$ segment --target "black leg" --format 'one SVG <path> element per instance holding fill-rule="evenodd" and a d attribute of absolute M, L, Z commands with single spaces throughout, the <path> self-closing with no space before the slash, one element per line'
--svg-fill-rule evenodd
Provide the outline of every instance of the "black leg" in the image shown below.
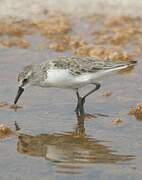
<path fill-rule="evenodd" d="M 75 110 L 77 115 L 84 115 L 84 108 L 85 98 L 100 88 L 101 85 L 98 83 L 91 83 L 96 86 L 95 87 L 95 88 L 90 91 L 85 95 L 82 97 L 80 97 L 78 90 L 78 88 L 76 92 L 76 93 L 78 101 L 77 106 Z"/>
<path fill-rule="evenodd" d="M 99 84 L 101 83 L 91 83 L 96 86 L 95 87 L 95 88 L 90 91 L 85 95 L 82 97 L 84 100 L 85 102 L 85 98 L 91 94 L 99 89 L 101 85 Z"/>
<path fill-rule="evenodd" d="M 77 106 L 75 110 L 75 111 L 77 115 L 77 116 L 84 115 L 84 105 L 85 101 L 84 100 L 79 94 L 78 90 L 77 88 L 76 92 L 78 103 L 77 101 Z"/>

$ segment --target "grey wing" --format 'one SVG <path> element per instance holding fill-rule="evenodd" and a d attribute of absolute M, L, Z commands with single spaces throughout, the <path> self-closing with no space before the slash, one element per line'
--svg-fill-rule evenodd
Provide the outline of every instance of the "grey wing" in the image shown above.
<path fill-rule="evenodd" d="M 111 60 L 107 60 L 103 61 L 104 60 L 97 59 L 94 57 L 56 57 L 58 58 L 53 58 L 50 62 L 51 66 L 53 66 L 55 68 L 65 69 L 69 69 L 73 75 L 79 75 L 85 73 L 93 73 L 97 72 L 101 70 L 116 69 L 114 68 L 121 67 L 129 64 L 128 63 L 128 62 L 121 61 L 117 62 L 115 62 Z"/>
<path fill-rule="evenodd" d="M 132 65 L 136 63 L 133 61 L 114 61 L 107 59 L 109 60 L 96 59 L 98 58 L 92 57 L 71 57 L 70 60 L 73 64 L 77 64 L 80 74 L 84 73 L 88 73 L 88 72 L 92 73 L 96 73 L 96 72 L 104 70 L 104 71 L 107 70 L 115 70 L 128 67 L 130 65 Z"/>

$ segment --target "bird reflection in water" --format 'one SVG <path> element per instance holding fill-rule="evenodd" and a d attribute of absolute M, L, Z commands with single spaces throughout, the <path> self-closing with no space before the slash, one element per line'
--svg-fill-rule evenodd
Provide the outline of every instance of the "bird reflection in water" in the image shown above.
<path fill-rule="evenodd" d="M 42 134 L 34 136 L 26 134 L 20 133 L 19 131 L 18 136 L 17 151 L 24 154 L 31 156 L 41 157 L 45 159 L 45 160 L 49 160 L 55 163 L 56 165 L 56 172 L 61 173 L 69 173 L 73 174 L 82 172 L 82 168 L 88 167 L 88 166 L 96 163 L 109 164 L 114 164 L 120 162 L 128 161 L 134 159 L 135 157 L 131 155 L 120 155 L 115 152 L 111 149 L 110 149 L 105 145 L 101 144 L 101 141 L 99 141 L 93 138 L 88 137 L 85 133 L 84 121 L 85 117 L 86 116 L 78 116 L 77 119 L 77 124 L 75 129 L 73 132 L 69 132 L 62 134 Z"/>

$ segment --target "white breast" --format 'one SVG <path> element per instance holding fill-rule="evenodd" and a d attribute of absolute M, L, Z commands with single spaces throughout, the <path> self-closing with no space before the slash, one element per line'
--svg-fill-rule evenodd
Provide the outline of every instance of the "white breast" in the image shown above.
<path fill-rule="evenodd" d="M 73 80 L 74 77 L 73 76 L 68 69 L 51 69 L 48 71 L 47 78 L 45 81 L 45 82 L 48 86 L 57 87 L 61 87 L 65 88 L 65 87 L 70 85 Z"/>
<path fill-rule="evenodd" d="M 70 70 L 66 69 L 49 69 L 47 73 L 47 77 L 43 83 L 41 83 L 41 86 L 44 87 L 50 87 L 65 88 L 69 88 L 74 89 L 82 87 L 90 83 L 92 78 L 92 73 L 86 73 L 81 75 L 75 76 L 73 76 L 70 72 Z"/>

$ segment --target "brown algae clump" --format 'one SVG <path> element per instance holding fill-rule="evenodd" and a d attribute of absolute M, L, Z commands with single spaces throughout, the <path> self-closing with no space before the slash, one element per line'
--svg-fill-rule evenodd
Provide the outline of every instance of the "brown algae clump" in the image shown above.
<path fill-rule="evenodd" d="M 123 121 L 119 118 L 113 118 L 112 121 L 113 126 L 114 125 L 121 124 Z"/>
<path fill-rule="evenodd" d="M 8 22 L 0 21 L 0 35 L 4 35 L 19 36 L 17 37 L 22 36 L 28 33 L 28 29 L 24 27 L 21 23 L 15 22 Z"/>
<path fill-rule="evenodd" d="M 31 45 L 30 44 L 28 41 L 21 38 L 8 38 L 10 39 L 6 39 L 0 40 L 0 44 L 7 47 L 17 46 L 21 48 L 27 48 Z"/>
<path fill-rule="evenodd" d="M 65 16 L 57 14 L 58 15 L 49 15 L 47 18 L 47 19 L 34 22 L 33 22 L 34 24 L 38 29 L 43 34 L 47 36 L 51 36 L 60 35 L 67 33 L 70 29 L 70 25 L 68 20 L 67 20 Z"/>
<path fill-rule="evenodd" d="M 104 24 L 108 27 L 110 28 L 122 26 L 125 27 L 131 26 L 135 24 L 135 25 L 139 23 L 141 20 L 140 18 L 136 17 L 125 16 L 122 16 L 118 17 L 112 17 L 114 18 L 111 17 L 107 18 Z"/>
<path fill-rule="evenodd" d="M 90 48 L 86 46 L 82 46 L 84 47 L 79 47 L 79 48 L 75 50 L 74 54 L 78 56 L 88 56 L 89 54 L 89 52 Z"/>
<path fill-rule="evenodd" d="M 70 37 L 67 35 L 61 35 L 63 36 L 59 36 L 58 39 L 56 36 L 56 40 L 52 41 L 49 45 L 48 48 L 58 52 L 62 52 L 68 49 L 69 49 L 69 47 Z"/>
<path fill-rule="evenodd" d="M 66 34 L 65 35 L 61 35 L 55 38 L 51 38 L 53 39 L 53 42 L 49 44 L 48 48 L 56 51 L 62 52 L 69 49 L 70 50 L 74 51 L 74 54 L 78 55 L 82 55 L 87 56 L 88 54 L 88 50 L 89 50 L 87 46 L 87 43 L 79 36 L 78 35 L 74 36 L 70 36 Z"/>
<path fill-rule="evenodd" d="M 83 47 L 84 47 L 88 44 L 80 37 L 82 36 L 77 35 L 76 36 L 72 36 L 70 39 L 70 40 L 69 44 L 70 48 L 75 49 Z"/>
<path fill-rule="evenodd" d="M 102 96 L 107 97 L 111 96 L 112 94 L 112 92 L 110 91 L 105 91 L 101 93 Z"/>
<path fill-rule="evenodd" d="M 23 107 L 15 104 L 11 104 L 13 105 L 9 105 L 9 108 L 15 110 L 13 111 L 17 111 L 17 109 L 21 109 Z"/>
<path fill-rule="evenodd" d="M 100 28 L 95 28 L 95 25 L 94 27 L 94 31 L 92 32 L 93 42 L 95 46 L 101 46 L 104 48 L 109 47 L 109 49 L 119 48 L 121 50 L 111 52 L 107 52 L 110 54 L 108 56 L 105 51 L 105 60 L 107 55 L 109 58 L 117 61 L 118 60 L 125 60 L 123 61 L 131 60 L 136 57 L 132 56 L 135 52 L 135 56 L 139 56 L 139 52 L 141 48 L 142 40 L 142 28 L 141 24 L 142 20 L 141 18 L 135 18 L 127 16 L 122 16 L 120 17 L 102 17 L 101 20 L 102 24 L 101 22 Z M 93 50 L 90 52 L 90 56 L 92 56 L 96 54 L 95 49 Z M 102 57 L 104 53 L 102 51 L 101 55 Z M 137 50 L 136 54 L 134 49 L 138 49 Z M 127 47 L 131 48 L 129 49 L 129 51 Z M 101 54 L 97 55 L 100 56 L 100 55 Z"/>
<path fill-rule="evenodd" d="M 0 124 L 0 138 L 4 138 L 4 137 L 9 136 L 14 133 L 12 131 L 10 128 L 3 124 Z"/>
<path fill-rule="evenodd" d="M 67 49 L 65 45 L 61 42 L 54 42 L 50 44 L 49 44 L 48 48 L 58 52 L 62 52 L 66 50 Z"/>
<path fill-rule="evenodd" d="M 142 120 L 142 103 L 140 103 L 135 106 L 131 108 L 130 109 L 128 113 L 129 115 L 133 115 L 137 118 L 135 119 L 139 119 Z"/>
<path fill-rule="evenodd" d="M 6 103 L 8 102 L 0 102 L 0 108 L 5 108 L 14 109 L 16 112 L 17 109 L 21 109 L 23 107 L 18 105 L 12 104 L 13 105 Z"/>
<path fill-rule="evenodd" d="M 0 108 L 3 108 L 8 106 L 8 103 L 6 102 L 0 102 Z"/>
<path fill-rule="evenodd" d="M 89 56 L 93 57 L 97 57 L 97 58 L 105 60 L 112 59 L 114 61 L 118 61 L 116 60 L 120 61 L 120 59 L 126 61 L 132 60 L 133 58 L 133 56 L 129 53 L 126 52 L 119 48 L 107 48 L 100 46 L 95 46 L 91 48 L 90 47 L 89 54 L 88 52 Z"/>
<path fill-rule="evenodd" d="M 78 56 L 86 56 L 95 57 L 99 59 L 106 60 L 111 59 L 115 61 L 119 61 L 122 60 L 127 61 L 132 60 L 141 54 L 142 46 L 142 18 L 133 18 L 128 16 L 114 17 L 108 17 L 97 15 L 93 15 L 91 22 L 88 17 L 84 19 L 77 17 L 77 21 L 75 21 L 70 17 L 66 16 L 59 12 L 49 12 L 44 18 L 40 19 L 22 20 L 10 19 L 5 20 L 0 20 L 0 36 L 1 34 L 0 44 L 3 46 L 10 47 L 17 46 L 21 48 L 28 48 L 31 44 L 26 40 L 24 39 L 26 35 L 30 36 L 36 33 L 42 35 L 44 39 L 45 46 L 36 44 L 37 49 L 42 50 L 47 48 L 57 52 L 61 52 L 70 51 L 71 54 Z M 87 31 L 82 29 L 82 23 L 88 24 L 89 28 Z M 33 44 L 33 42 L 30 43 Z"/>

